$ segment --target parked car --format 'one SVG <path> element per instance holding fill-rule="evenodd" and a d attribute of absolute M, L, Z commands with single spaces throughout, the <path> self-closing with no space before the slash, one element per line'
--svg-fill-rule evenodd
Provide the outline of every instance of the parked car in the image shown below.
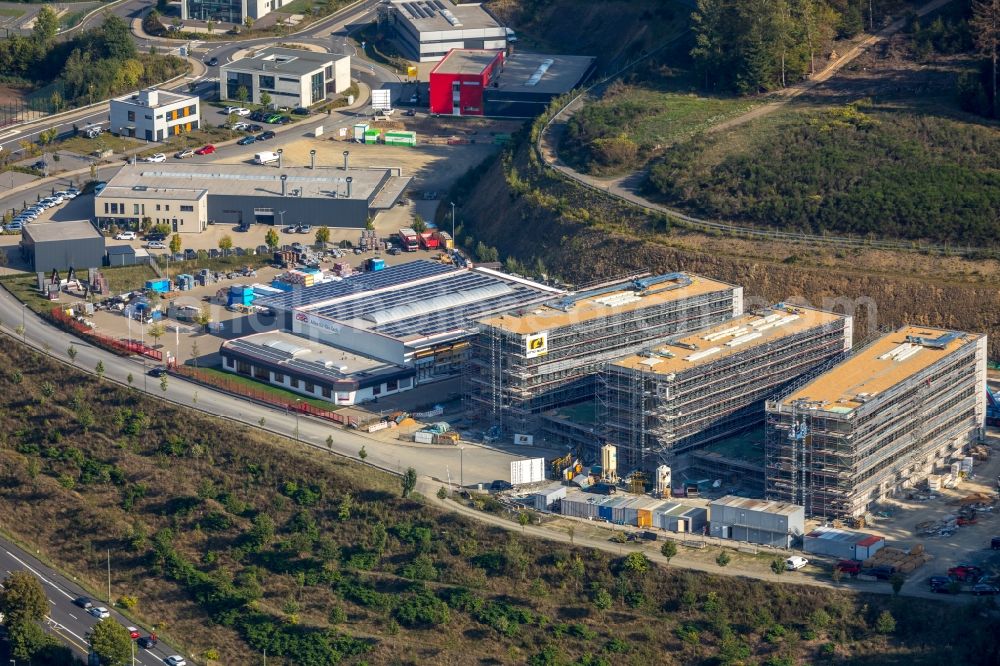
<path fill-rule="evenodd" d="M 234 231 L 242 233 L 248 232 L 251 228 L 250 224 L 246 223 L 242 223 L 234 227 Z"/>
<path fill-rule="evenodd" d="M 973 595 L 981 596 L 986 595 L 996 595 L 1000 592 L 1000 588 L 988 583 L 980 583 L 973 586 L 971 591 Z"/>
<path fill-rule="evenodd" d="M 276 123 L 281 125 L 290 124 L 292 121 L 290 117 L 286 116 L 281 116 L 276 122 Z"/>
<path fill-rule="evenodd" d="M 256 142 L 256 137 L 252 135 L 248 135 L 243 137 L 237 141 L 237 145 L 248 145 L 252 144 Z"/>
<path fill-rule="evenodd" d="M 68 195 L 70 199 L 74 198 L 80 194 L 80 190 L 74 187 L 70 187 L 64 192 Z"/>
<path fill-rule="evenodd" d="M 785 562 L 786 570 L 792 571 L 800 569 L 808 564 L 808 559 L 800 556 L 793 556 L 786 559 Z"/>
<path fill-rule="evenodd" d="M 276 136 L 275 131 L 268 130 L 256 136 L 256 141 L 264 141 L 272 139 Z"/>
<path fill-rule="evenodd" d="M 409 109 L 404 112 L 404 116 L 410 117 L 414 117 L 416 115 L 416 111 L 413 109 Z"/>
<path fill-rule="evenodd" d="M 205 63 L 207 66 L 211 67 L 218 66 L 219 62 L 218 58 L 216 57 L 210 57 Z"/>
<path fill-rule="evenodd" d="M 259 122 L 263 122 L 271 113 L 263 110 L 258 110 L 253 112 L 248 117 L 251 121 Z"/>
<path fill-rule="evenodd" d="M 943 585 L 945 586 L 950 585 L 954 580 L 948 576 L 936 575 L 932 576 L 928 579 L 928 583 L 931 588 L 935 588 Z"/>
<path fill-rule="evenodd" d="M 283 233 L 296 233 L 298 227 L 294 225 L 285 226 L 282 230 Z"/>
<path fill-rule="evenodd" d="M 957 580 L 965 582 L 964 581 L 977 579 L 984 572 L 978 567 L 973 565 L 961 564 L 948 570 L 948 574 Z"/>
<path fill-rule="evenodd" d="M 187 666 L 187 663 L 185 659 L 179 655 L 172 655 L 167 657 L 164 661 L 167 666 Z"/>
<path fill-rule="evenodd" d="M 212 154 L 216 151 L 216 147 L 211 144 L 206 144 L 206 145 L 196 150 L 195 153 L 197 155 L 207 155 Z"/>
<path fill-rule="evenodd" d="M 82 596 L 73 600 L 73 604 L 85 610 L 89 610 L 93 605 L 92 600 L 88 597 Z"/>
<path fill-rule="evenodd" d="M 237 106 L 226 106 L 223 112 L 225 115 L 229 115 L 235 113 L 242 115 L 242 114 L 237 113 L 245 107 Z"/>
<path fill-rule="evenodd" d="M 137 236 L 134 231 L 124 231 L 119 233 L 113 238 L 116 240 L 136 240 Z"/>
<path fill-rule="evenodd" d="M 953 586 L 951 583 L 944 585 L 931 586 L 931 592 L 942 594 L 956 594 L 961 590 L 957 584 Z"/>
<path fill-rule="evenodd" d="M 271 124 L 277 123 L 282 116 L 279 114 L 270 114 L 265 118 L 264 122 Z"/>
<path fill-rule="evenodd" d="M 297 228 L 297 233 L 302 234 L 307 234 L 312 232 L 312 226 L 308 225 L 302 225 Z"/>
<path fill-rule="evenodd" d="M 107 183 L 102 181 L 97 183 L 96 183 L 94 187 L 93 192 L 95 196 L 100 194 L 107 187 Z"/>
<path fill-rule="evenodd" d="M 175 159 L 183 159 L 195 155 L 195 151 L 189 148 L 188 149 L 184 149 L 174 154 Z"/>
<path fill-rule="evenodd" d="M 854 576 L 860 573 L 862 568 L 862 563 L 856 560 L 842 560 L 837 563 L 836 568 L 842 572 Z"/>
<path fill-rule="evenodd" d="M 292 113 L 296 115 L 308 116 L 311 113 L 309 109 L 304 107 L 298 107 L 293 109 Z"/>
<path fill-rule="evenodd" d="M 106 619 L 110 617 L 110 613 L 107 608 L 101 606 L 96 607 L 91 607 L 88 611 L 91 615 L 100 619 Z"/>
<path fill-rule="evenodd" d="M 253 124 L 248 124 L 245 130 L 249 132 L 256 133 L 261 132 L 263 128 L 261 125 Z"/>
<path fill-rule="evenodd" d="M 888 580 L 896 573 L 896 569 L 894 566 L 886 565 L 880 565 L 882 566 L 877 566 L 870 569 L 864 570 L 860 573 L 867 575 L 872 576 L 880 580 Z"/>
<path fill-rule="evenodd" d="M 161 250 L 166 250 L 167 246 L 161 241 L 151 241 L 146 244 L 146 249 Z"/>
<path fill-rule="evenodd" d="M 190 260 L 197 259 L 198 255 L 197 251 L 191 248 L 184 249 L 183 255 L 185 260 Z"/>
<path fill-rule="evenodd" d="M 249 109 L 242 107 L 237 107 L 228 113 L 234 113 L 241 117 L 246 117 L 251 115 L 252 111 Z"/>
<path fill-rule="evenodd" d="M 146 157 L 142 161 L 149 163 L 160 163 L 166 161 L 166 155 L 162 153 L 156 153 Z"/>
<path fill-rule="evenodd" d="M 43 160 L 39 160 L 34 163 L 31 166 L 32 169 L 43 170 L 48 167 L 47 162 Z"/>
<path fill-rule="evenodd" d="M 148 241 L 166 241 L 166 234 L 158 232 L 152 232 L 145 235 L 145 239 Z"/>
<path fill-rule="evenodd" d="M 236 122 L 230 125 L 229 128 L 235 131 L 244 131 L 250 126 L 246 123 L 241 121 L 240 122 Z"/>
<path fill-rule="evenodd" d="M 141 648 L 149 650 L 155 648 L 157 644 L 157 640 L 151 636 L 147 636 L 139 639 L 138 644 Z"/>
<path fill-rule="evenodd" d="M 8 232 L 15 232 L 23 230 L 23 223 L 13 221 L 4 226 L 4 230 Z"/>

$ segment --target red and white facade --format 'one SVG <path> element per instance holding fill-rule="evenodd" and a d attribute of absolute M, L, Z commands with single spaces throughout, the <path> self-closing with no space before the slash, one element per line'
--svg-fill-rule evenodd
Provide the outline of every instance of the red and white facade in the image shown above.
<path fill-rule="evenodd" d="M 452 115 L 484 115 L 484 92 L 493 82 L 503 69 L 504 59 L 504 50 L 470 50 L 452 49 L 434 68 L 430 74 L 430 113 Z"/>

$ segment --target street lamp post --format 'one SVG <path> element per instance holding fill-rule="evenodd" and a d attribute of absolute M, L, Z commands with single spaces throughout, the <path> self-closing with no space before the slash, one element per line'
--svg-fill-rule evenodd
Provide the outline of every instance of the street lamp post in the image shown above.
<path fill-rule="evenodd" d="M 460 453 L 460 485 L 464 490 L 464 447 L 459 447 Z"/>
<path fill-rule="evenodd" d="M 300 405 L 302 401 L 300 398 L 296 398 L 296 411 L 295 409 L 296 420 L 295 433 L 297 441 L 300 441 L 299 421 Z"/>
<path fill-rule="evenodd" d="M 457 242 L 455 234 L 455 215 L 456 217 L 455 208 L 455 203 L 450 201 L 452 216 L 451 214 L 452 220 L 452 236 L 453 242 Z"/>

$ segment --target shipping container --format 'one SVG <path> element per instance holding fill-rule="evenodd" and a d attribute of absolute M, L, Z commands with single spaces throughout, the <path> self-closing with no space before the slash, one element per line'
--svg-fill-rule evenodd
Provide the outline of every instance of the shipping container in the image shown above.
<path fill-rule="evenodd" d="M 434 433 L 427 431 L 419 431 L 415 433 L 415 441 L 418 443 L 431 444 L 434 440 Z"/>
<path fill-rule="evenodd" d="M 361 143 L 365 143 L 365 136 L 369 129 L 369 125 L 365 124 L 355 124 L 353 127 L 353 138 L 355 142 Z"/>

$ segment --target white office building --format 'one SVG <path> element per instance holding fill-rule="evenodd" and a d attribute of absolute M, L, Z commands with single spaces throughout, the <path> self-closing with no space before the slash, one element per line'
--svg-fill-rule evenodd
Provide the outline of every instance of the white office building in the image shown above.
<path fill-rule="evenodd" d="M 247 91 L 247 102 L 260 105 L 263 92 L 269 94 L 273 106 L 308 107 L 323 101 L 327 96 L 341 93 L 351 85 L 349 56 L 314 52 L 302 49 L 268 47 L 234 62 L 220 66 L 220 99 L 239 100 L 241 87 Z"/>
<path fill-rule="evenodd" d="M 200 128 L 199 99 L 197 95 L 186 95 L 151 88 L 111 100 L 110 105 L 110 132 L 119 135 L 154 141 L 160 141 Z"/>
<path fill-rule="evenodd" d="M 452 49 L 472 49 L 501 50 L 506 48 L 508 33 L 506 28 L 479 3 L 465 3 L 457 5 L 448 0 L 392 0 L 390 18 L 394 25 L 397 39 L 407 58 L 420 62 L 438 62 Z"/>

